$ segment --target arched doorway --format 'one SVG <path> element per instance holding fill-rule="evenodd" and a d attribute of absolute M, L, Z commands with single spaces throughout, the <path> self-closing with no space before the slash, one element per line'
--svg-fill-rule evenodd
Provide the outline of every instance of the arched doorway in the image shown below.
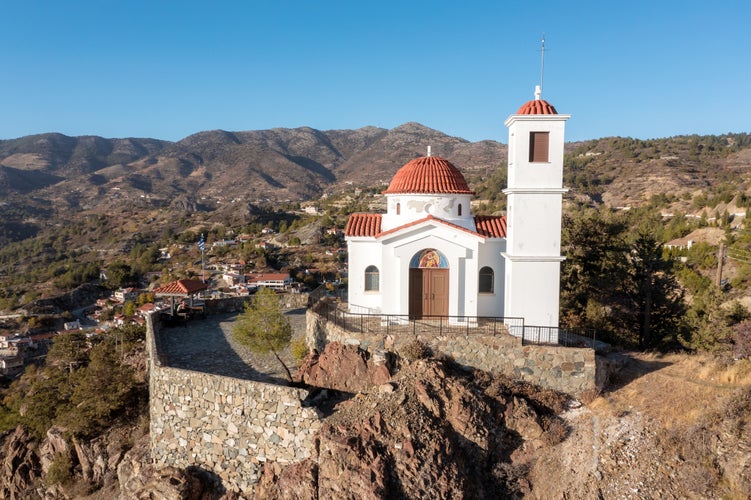
<path fill-rule="evenodd" d="M 420 318 L 434 316 L 448 316 L 449 276 L 448 262 L 445 256 L 435 249 L 424 249 L 414 255 L 410 261 L 409 280 L 409 318 Z"/>

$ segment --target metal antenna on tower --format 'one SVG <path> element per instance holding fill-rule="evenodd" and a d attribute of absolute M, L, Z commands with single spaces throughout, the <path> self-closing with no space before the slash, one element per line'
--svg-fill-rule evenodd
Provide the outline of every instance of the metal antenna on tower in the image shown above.
<path fill-rule="evenodd" d="M 542 94 L 544 77 L 544 66 L 545 44 L 545 35 L 543 32 L 541 43 L 541 65 L 540 88 L 540 94 Z"/>

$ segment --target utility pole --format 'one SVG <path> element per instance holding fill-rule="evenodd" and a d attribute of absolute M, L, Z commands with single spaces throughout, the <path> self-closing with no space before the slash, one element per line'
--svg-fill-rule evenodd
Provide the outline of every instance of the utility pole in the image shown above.
<path fill-rule="evenodd" d="M 721 242 L 719 245 L 718 256 L 718 265 L 716 279 L 716 284 L 718 288 L 721 288 L 722 277 L 723 269 L 724 247 L 724 243 Z"/>

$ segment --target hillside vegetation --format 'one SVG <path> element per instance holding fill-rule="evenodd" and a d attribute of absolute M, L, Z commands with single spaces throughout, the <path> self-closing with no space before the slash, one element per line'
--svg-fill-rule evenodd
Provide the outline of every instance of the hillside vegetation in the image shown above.
<path fill-rule="evenodd" d="M 216 131 L 201 132 L 174 143 L 147 139 L 109 139 L 45 134 L 0 142 L 0 163 L 6 175 L 0 179 L 4 200 L 0 205 L 0 310 L 46 313 L 50 303 L 40 302 L 107 275 L 106 287 L 152 284 L 197 275 L 195 243 L 203 233 L 209 243 L 245 234 L 247 240 L 235 248 L 209 248 L 209 262 L 243 262 L 246 270 L 283 270 L 302 281 L 315 282 L 305 271 L 311 267 L 340 280 L 342 239 L 326 230 L 342 229 L 350 212 L 383 210 L 381 192 L 398 168 L 414 157 L 425 154 L 428 145 L 461 168 L 475 192 L 474 211 L 480 214 L 504 213 L 506 145 L 492 141 L 472 143 L 411 122 L 390 130 L 371 127 L 354 130 L 321 131 L 307 128 L 238 132 Z M 751 202 L 751 134 L 728 134 L 720 136 L 684 136 L 661 139 L 606 138 L 567 144 L 563 184 L 571 189 L 566 198 L 563 241 L 564 252 L 562 318 L 567 327 L 598 330 L 609 340 L 627 346 L 680 346 L 707 349 L 730 343 L 735 325 L 745 321 L 751 301 L 746 294 L 751 276 L 751 236 L 744 217 Z M 717 287 L 718 241 L 700 241 L 690 249 L 666 251 L 664 243 L 712 228 L 721 231 L 727 254 L 722 287 Z M 261 237 L 264 227 L 276 231 L 272 239 Z M 266 241 L 277 249 L 258 247 Z"/>

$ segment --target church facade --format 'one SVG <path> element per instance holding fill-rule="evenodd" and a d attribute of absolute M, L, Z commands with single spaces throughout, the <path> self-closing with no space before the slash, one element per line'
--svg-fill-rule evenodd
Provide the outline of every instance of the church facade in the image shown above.
<path fill-rule="evenodd" d="M 387 210 L 385 214 L 357 213 L 350 216 L 345 231 L 349 258 L 349 311 L 416 318 L 447 317 L 450 322 L 463 322 L 469 317 L 523 317 L 526 325 L 558 327 L 561 216 L 564 127 L 569 115 L 559 115 L 553 106 L 541 99 L 538 90 L 534 100 L 528 102 L 505 121 L 509 131 L 508 185 L 503 191 L 507 197 L 507 216 L 473 216 L 470 206 L 472 192 L 460 171 L 446 159 L 430 155 L 412 160 L 399 169 L 386 190 Z"/>

